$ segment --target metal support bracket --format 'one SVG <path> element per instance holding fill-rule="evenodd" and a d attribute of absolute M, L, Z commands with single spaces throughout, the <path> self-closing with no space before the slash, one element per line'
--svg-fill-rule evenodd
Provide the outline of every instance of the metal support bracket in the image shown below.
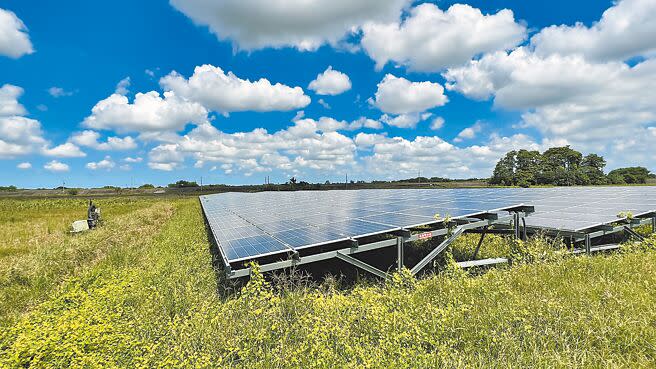
<path fill-rule="evenodd" d="M 591 254 L 591 239 L 589 234 L 586 234 L 584 239 L 585 247 L 585 251 L 587 255 Z"/>
<path fill-rule="evenodd" d="M 645 238 L 641 235 L 636 232 L 631 228 L 628 226 L 624 226 L 624 228 L 625 232 L 641 241 L 644 241 Z"/>
<path fill-rule="evenodd" d="M 397 240 L 397 271 L 400 271 L 399 272 L 403 269 L 404 265 L 404 245 L 405 241 L 403 237 L 398 237 Z"/>
<path fill-rule="evenodd" d="M 388 278 L 388 274 L 360 260 L 343 253 L 337 252 L 335 256 L 339 259 L 355 266 L 373 274 L 384 279 Z"/>
<path fill-rule="evenodd" d="M 475 260 L 486 235 L 486 234 L 488 230 L 488 226 L 485 226 L 482 232 L 476 248 L 471 258 L 473 260 Z"/>
<path fill-rule="evenodd" d="M 460 226 L 455 229 L 451 235 L 430 252 L 427 256 L 414 266 L 411 270 L 412 275 L 415 275 L 419 272 L 447 247 L 459 236 L 463 233 L 465 229 L 463 226 Z"/>

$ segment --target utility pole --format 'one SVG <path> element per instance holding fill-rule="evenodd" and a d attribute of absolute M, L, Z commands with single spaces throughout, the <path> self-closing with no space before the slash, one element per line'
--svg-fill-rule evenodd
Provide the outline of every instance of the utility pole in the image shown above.
<path fill-rule="evenodd" d="M 346 173 L 345 182 L 345 189 L 348 189 L 348 173 Z"/>
<path fill-rule="evenodd" d="M 203 178 L 201 175 L 200 180 L 200 189 L 202 193 L 203 187 Z"/>

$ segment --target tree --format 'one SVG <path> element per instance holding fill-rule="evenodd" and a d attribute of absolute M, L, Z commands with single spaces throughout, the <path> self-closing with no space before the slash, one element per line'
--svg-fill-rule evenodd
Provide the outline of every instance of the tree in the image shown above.
<path fill-rule="evenodd" d="M 180 180 L 172 184 L 169 184 L 168 187 L 173 188 L 179 188 L 194 187 L 198 187 L 198 186 L 197 182 L 191 181 Z"/>
<path fill-rule="evenodd" d="M 609 172 L 608 176 L 611 183 L 616 184 L 621 184 L 625 183 L 630 184 L 645 184 L 650 174 L 649 170 L 643 167 L 628 167 L 626 168 L 619 168 Z"/>
<path fill-rule="evenodd" d="M 297 179 L 295 177 L 291 177 L 289 181 L 290 185 L 291 183 L 292 185 L 297 183 Z"/>
<path fill-rule="evenodd" d="M 503 158 L 499 160 L 495 167 L 492 178 L 490 180 L 490 184 L 499 185 L 503 185 L 508 186 L 513 185 L 514 179 L 515 168 L 515 164 L 517 153 L 516 151 L 509 151 Z"/>
<path fill-rule="evenodd" d="M 606 165 L 606 162 L 604 158 L 596 154 L 592 153 L 585 156 L 581 163 L 581 170 L 583 174 L 587 177 L 589 184 L 597 185 L 604 184 L 608 182 L 608 180 L 604 173 L 604 169 Z"/>
<path fill-rule="evenodd" d="M 581 175 L 580 168 L 582 160 L 582 153 L 572 149 L 568 146 L 558 147 L 547 149 L 542 155 L 541 172 L 537 182 L 544 184 L 550 184 L 564 186 L 569 186 L 579 184 L 587 184 L 585 178 Z"/>
<path fill-rule="evenodd" d="M 515 162 L 515 172 L 513 184 L 523 187 L 527 187 L 536 184 L 536 176 L 539 172 L 541 163 L 541 154 L 537 151 L 530 151 L 522 149 L 517 152 Z"/>
<path fill-rule="evenodd" d="M 151 184 L 144 184 L 140 186 L 139 185 L 139 189 L 151 189 L 155 188 L 155 186 Z"/>

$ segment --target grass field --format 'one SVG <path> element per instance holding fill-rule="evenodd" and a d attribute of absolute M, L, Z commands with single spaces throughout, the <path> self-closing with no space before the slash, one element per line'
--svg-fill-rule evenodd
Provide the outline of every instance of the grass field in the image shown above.
<path fill-rule="evenodd" d="M 549 367 L 655 367 L 656 351 L 656 235 L 641 244 L 629 244 L 622 253 L 576 257 L 566 256 L 542 240 L 512 244 L 500 237 L 491 237 L 481 251 L 482 256 L 508 255 L 514 259 L 513 266 L 471 276 L 448 264 L 441 273 L 416 280 L 399 273 L 388 283 L 365 281 L 345 289 L 331 278 L 316 285 L 292 283 L 273 285 L 257 274 L 240 292 L 225 295 L 213 267 L 197 198 L 103 198 L 101 204 L 105 223 L 99 229 L 80 235 L 67 234 L 67 224 L 86 215 L 83 199 L 6 199 L 0 201 L 0 367 L 15 368 L 171 367 L 212 368 L 306 368 Z M 468 236 L 453 247 L 453 256 L 470 253 L 476 239 Z"/>

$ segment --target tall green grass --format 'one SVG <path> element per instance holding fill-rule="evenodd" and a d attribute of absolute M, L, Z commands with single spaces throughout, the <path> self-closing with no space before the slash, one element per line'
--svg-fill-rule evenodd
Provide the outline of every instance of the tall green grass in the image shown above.
<path fill-rule="evenodd" d="M 184 200 L 176 203 L 170 220 L 151 238 L 138 242 L 139 236 L 115 246 L 117 251 L 61 285 L 50 297 L 0 334 L 0 365 L 7 367 L 54 367 L 307 368 L 550 367 L 653 367 L 656 356 L 656 251 L 656 237 L 628 247 L 625 252 L 591 257 L 569 257 L 548 251 L 551 246 L 537 241 L 512 245 L 506 250 L 518 260 L 510 267 L 471 277 L 456 267 L 418 281 L 402 273 L 386 283 L 359 285 L 345 291 L 328 282 L 317 287 L 275 288 L 257 272 L 245 288 L 231 296 L 220 298 L 216 274 L 213 269 L 200 209 L 196 200 Z"/>

